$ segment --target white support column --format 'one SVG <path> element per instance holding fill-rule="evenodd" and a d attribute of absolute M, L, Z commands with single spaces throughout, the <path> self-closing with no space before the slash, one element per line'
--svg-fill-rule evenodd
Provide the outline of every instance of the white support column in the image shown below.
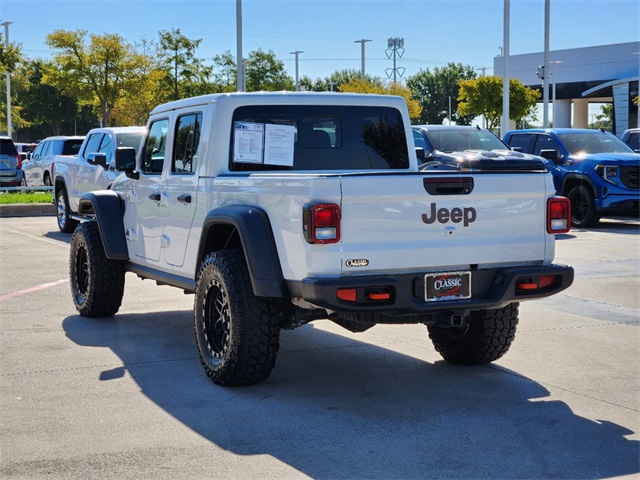
<path fill-rule="evenodd" d="M 573 99 L 573 128 L 588 128 L 589 121 L 588 116 L 588 107 L 589 103 L 588 99 L 584 99 Z"/>
<path fill-rule="evenodd" d="M 571 128 L 571 101 L 569 98 L 564 100 L 557 100 L 553 105 L 554 114 L 553 117 L 557 124 L 553 123 L 553 128 Z"/>

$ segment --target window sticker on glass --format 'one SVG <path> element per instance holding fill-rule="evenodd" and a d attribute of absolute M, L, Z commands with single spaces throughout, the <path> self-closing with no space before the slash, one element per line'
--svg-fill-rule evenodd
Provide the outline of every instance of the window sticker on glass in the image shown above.
<path fill-rule="evenodd" d="M 239 163 L 252 163 L 259 164 L 263 163 L 264 124 L 240 122 L 234 122 L 234 156 L 233 161 Z"/>
<path fill-rule="evenodd" d="M 265 141 L 264 164 L 286 166 L 293 166 L 294 160 L 295 126 L 287 125 L 265 124 Z"/>

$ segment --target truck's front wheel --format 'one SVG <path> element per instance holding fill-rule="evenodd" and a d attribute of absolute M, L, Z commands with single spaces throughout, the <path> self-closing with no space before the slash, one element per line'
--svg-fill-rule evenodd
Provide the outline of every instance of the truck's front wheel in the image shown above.
<path fill-rule="evenodd" d="M 469 325 L 462 327 L 448 327 L 428 326 L 429 336 L 435 348 L 444 359 L 452 363 L 468 365 L 489 363 L 499 358 L 507 352 L 514 339 L 518 322 L 518 303 L 513 303 L 503 308 L 474 311 L 470 313 Z"/>
<path fill-rule="evenodd" d="M 97 224 L 93 221 L 80 224 L 72 236 L 70 251 L 70 281 L 73 300 L 77 310 L 82 315 L 88 317 L 104 317 L 114 315 L 119 309 L 124 294 L 125 270 L 123 262 L 106 259 Z"/>
<path fill-rule="evenodd" d="M 276 303 L 270 299 L 254 296 L 244 255 L 241 250 L 225 250 L 209 254 L 201 265 L 197 281 L 194 307 L 195 333 L 202 364 L 207 374 L 216 384 L 228 386 L 255 384 L 266 379 L 275 365 L 276 357 L 279 347 L 279 334 L 280 328 L 275 310 Z"/>
<path fill-rule="evenodd" d="M 578 228 L 587 228 L 597 226 L 600 218 L 596 210 L 594 196 L 588 188 L 582 185 L 578 185 L 570 190 L 567 196 L 570 202 L 571 208 L 571 225 Z"/>

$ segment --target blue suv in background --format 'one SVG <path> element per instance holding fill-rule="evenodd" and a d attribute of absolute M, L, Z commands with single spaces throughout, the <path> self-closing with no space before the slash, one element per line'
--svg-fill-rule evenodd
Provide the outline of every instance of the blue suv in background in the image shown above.
<path fill-rule="evenodd" d="M 571 203 L 572 226 L 584 228 L 596 226 L 601 216 L 626 215 L 637 215 L 640 210 L 640 154 L 636 153 L 616 136 L 599 130 L 559 128 L 557 129 L 531 129 L 511 131 L 505 135 L 504 140 L 512 149 L 544 157 L 551 162 L 551 168 L 557 193 L 568 197 Z"/>

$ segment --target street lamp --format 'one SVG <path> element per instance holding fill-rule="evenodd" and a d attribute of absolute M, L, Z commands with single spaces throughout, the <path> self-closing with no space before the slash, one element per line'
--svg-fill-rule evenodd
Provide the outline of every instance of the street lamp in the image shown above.
<path fill-rule="evenodd" d="M 557 129 L 556 116 L 556 110 L 557 112 L 556 103 L 556 81 L 555 68 L 556 64 L 562 64 L 564 61 L 557 60 L 550 63 L 552 67 L 552 97 L 553 113 L 552 117 L 553 127 Z"/>
<path fill-rule="evenodd" d="M 638 84 L 638 88 L 637 90 L 639 98 L 640 96 L 640 58 L 639 59 L 639 67 Z M 638 105 L 637 124 L 638 128 L 640 128 L 640 102 Z M 639 55 L 640 56 L 640 51 L 638 52 L 634 52 L 631 54 L 635 55 Z"/>
<path fill-rule="evenodd" d="M 10 77 L 10 73 L 8 69 L 5 74 L 6 80 L 7 114 L 7 135 L 12 138 L 12 129 L 11 106 L 11 100 Z M 5 51 L 8 51 L 9 45 L 9 25 L 14 22 L 5 21 L 1 25 L 3 25 L 5 29 Z"/>
<path fill-rule="evenodd" d="M 356 43 L 361 43 L 361 77 L 363 81 L 365 78 L 365 43 L 373 40 L 362 39 L 361 40 L 357 40 L 353 42 Z"/>
<path fill-rule="evenodd" d="M 299 54 L 304 53 L 303 51 L 296 51 L 288 53 L 293 54 L 295 55 L 295 91 L 299 91 Z"/>

